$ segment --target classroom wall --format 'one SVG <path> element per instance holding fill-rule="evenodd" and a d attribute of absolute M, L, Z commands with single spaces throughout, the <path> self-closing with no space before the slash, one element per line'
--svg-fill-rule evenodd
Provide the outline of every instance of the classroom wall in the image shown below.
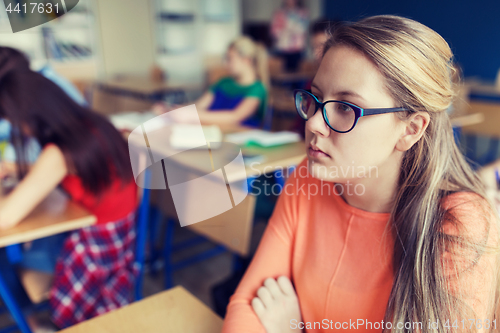
<path fill-rule="evenodd" d="M 363 0 L 324 0 L 324 15 L 331 19 L 338 18 L 344 20 L 357 20 L 363 17 L 381 14 L 395 14 L 405 16 L 416 20 L 432 28 L 444 37 L 450 45 L 458 63 L 462 65 L 465 77 L 476 76 L 481 79 L 490 81 L 495 79 L 497 72 L 500 67 L 500 0 L 469 0 L 465 1 L 449 0 Z"/>
<path fill-rule="evenodd" d="M 99 71 L 106 76 L 112 76 L 116 74 L 147 74 L 149 70 L 154 63 L 155 57 L 155 52 L 153 36 L 153 21 L 151 9 L 152 1 L 123 0 L 95 0 L 96 4 L 96 30 L 99 34 L 100 50 L 103 62 L 103 67 Z"/>

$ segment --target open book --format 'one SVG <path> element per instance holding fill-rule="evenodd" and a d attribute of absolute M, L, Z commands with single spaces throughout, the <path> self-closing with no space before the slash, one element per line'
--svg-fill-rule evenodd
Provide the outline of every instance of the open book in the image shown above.
<path fill-rule="evenodd" d="M 199 145 L 200 141 L 198 136 L 200 127 L 199 125 L 187 124 L 175 124 L 171 126 L 170 144 L 172 148 L 177 149 L 191 149 Z M 219 127 L 215 125 L 208 126 L 201 126 L 202 128 L 205 139 L 209 144 L 210 149 L 216 149 L 220 147 L 222 139 L 222 133 Z"/>
<path fill-rule="evenodd" d="M 145 122 L 154 118 L 158 116 L 158 115 L 151 111 L 143 112 L 138 112 L 132 111 L 134 112 L 125 112 L 117 114 L 111 115 L 109 118 L 111 122 L 117 129 L 122 130 L 127 130 L 131 131 Z"/>

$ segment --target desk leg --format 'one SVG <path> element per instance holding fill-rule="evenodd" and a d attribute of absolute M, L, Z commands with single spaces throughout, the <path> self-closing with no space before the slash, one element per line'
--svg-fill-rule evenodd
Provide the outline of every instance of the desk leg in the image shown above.
<path fill-rule="evenodd" d="M 9 289 L 5 281 L 2 270 L 0 268 L 0 295 L 5 305 L 9 311 L 16 323 L 19 329 L 23 333 L 31 333 L 31 330 L 28 325 L 21 310 Z"/>
<path fill-rule="evenodd" d="M 168 218 L 166 223 L 167 223 L 165 242 L 163 252 L 165 273 L 164 280 L 165 278 L 164 285 L 165 289 L 169 289 L 173 287 L 173 269 L 171 261 L 172 252 L 173 236 L 176 221 L 172 218 Z"/>
<path fill-rule="evenodd" d="M 157 264 L 160 257 L 160 253 L 161 251 L 157 249 L 158 238 L 160 234 L 159 230 L 160 224 L 163 220 L 162 213 L 158 207 L 150 207 L 149 232 L 149 256 L 148 261 L 150 264 L 150 275 L 155 276 L 158 272 L 158 266 Z"/>
<path fill-rule="evenodd" d="M 147 234 L 149 213 L 150 191 L 149 186 L 150 188 L 151 173 L 149 169 L 145 169 L 145 174 L 144 187 L 137 222 L 136 245 L 135 262 L 140 267 L 135 286 L 135 301 L 142 299 L 142 291 L 144 275 L 145 255 L 145 250 Z"/>

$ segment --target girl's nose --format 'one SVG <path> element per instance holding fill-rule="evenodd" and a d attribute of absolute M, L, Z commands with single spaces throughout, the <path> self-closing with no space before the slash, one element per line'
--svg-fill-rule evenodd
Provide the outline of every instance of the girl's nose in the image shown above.
<path fill-rule="evenodd" d="M 314 115 L 306 121 L 306 129 L 313 133 L 324 137 L 328 137 L 330 135 L 331 129 L 326 123 L 323 117 L 322 110 L 318 109 Z"/>

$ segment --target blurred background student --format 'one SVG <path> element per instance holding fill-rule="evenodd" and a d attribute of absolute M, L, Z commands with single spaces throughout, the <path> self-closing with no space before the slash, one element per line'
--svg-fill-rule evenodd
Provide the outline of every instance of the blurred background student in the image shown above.
<path fill-rule="evenodd" d="M 0 154 L 2 163 L 0 170 L 0 178 L 15 173 L 16 152 L 13 146 L 10 142 L 11 129 L 11 125 L 9 121 L 5 119 L 0 119 Z M 38 72 L 56 84 L 70 97 L 78 104 L 84 106 L 88 106 L 88 104 L 84 97 L 76 87 L 70 81 L 59 74 L 48 63 L 43 67 Z M 25 159 L 29 164 L 33 164 L 40 153 L 41 148 L 38 142 L 32 138 L 28 138 L 24 144 Z"/>
<path fill-rule="evenodd" d="M 334 21 L 330 21 L 327 19 L 321 19 L 316 21 L 311 25 L 310 30 L 310 44 L 314 60 L 319 65 L 320 62 L 323 55 L 324 45 L 328 39 L 331 32 L 340 22 L 336 20 Z"/>
<path fill-rule="evenodd" d="M 278 55 L 283 58 L 285 66 L 285 70 L 289 71 L 293 71 L 297 70 L 306 47 L 306 43 L 307 31 L 309 23 L 309 15 L 307 11 L 299 0 L 284 0 L 281 8 L 274 13 L 271 23 L 271 34 L 274 40 L 274 48 Z"/>
<path fill-rule="evenodd" d="M 326 19 L 321 19 L 316 21 L 311 25 L 310 30 L 310 45 L 315 66 L 319 67 L 319 64 L 323 55 L 324 45 L 328 39 L 334 28 L 341 23 L 338 21 L 330 21 Z M 293 131 L 299 133 L 303 139 L 305 136 L 305 120 L 299 117 L 295 119 L 295 123 L 293 127 Z M 302 88 L 307 90 L 311 90 L 312 77 Z"/>
<path fill-rule="evenodd" d="M 37 240 L 26 246 L 21 268 L 55 274 L 49 296 L 53 322 L 60 329 L 127 304 L 131 301 L 131 292 L 134 275 L 133 263 L 134 255 L 133 249 L 135 239 L 134 220 L 137 203 L 137 189 L 132 176 L 127 146 L 119 132 L 103 117 L 78 104 L 60 89 L 57 85 L 40 74 L 30 70 L 28 60 L 17 50 L 0 46 L 0 116 L 11 123 L 11 140 L 17 155 L 16 172 L 20 182 L 0 203 L 0 229 L 12 228 L 25 217 L 50 193 L 59 185 L 71 199 L 84 207 L 97 217 L 97 224 L 71 233 Z M 41 146 L 41 153 L 32 166 L 28 164 L 25 151 L 28 138 L 34 138 Z"/>
<path fill-rule="evenodd" d="M 246 36 L 242 36 L 233 41 L 229 46 L 226 55 L 226 63 L 229 76 L 224 77 L 214 84 L 195 102 L 200 119 L 203 124 L 215 124 L 219 125 L 238 124 L 248 126 L 259 127 L 263 121 L 267 103 L 267 88 L 269 84 L 269 76 L 267 54 L 265 47 Z M 157 104 L 154 108 L 155 112 L 160 113 L 168 111 L 168 107 L 162 104 Z M 179 119 L 179 121 L 189 121 L 189 119 Z"/>

